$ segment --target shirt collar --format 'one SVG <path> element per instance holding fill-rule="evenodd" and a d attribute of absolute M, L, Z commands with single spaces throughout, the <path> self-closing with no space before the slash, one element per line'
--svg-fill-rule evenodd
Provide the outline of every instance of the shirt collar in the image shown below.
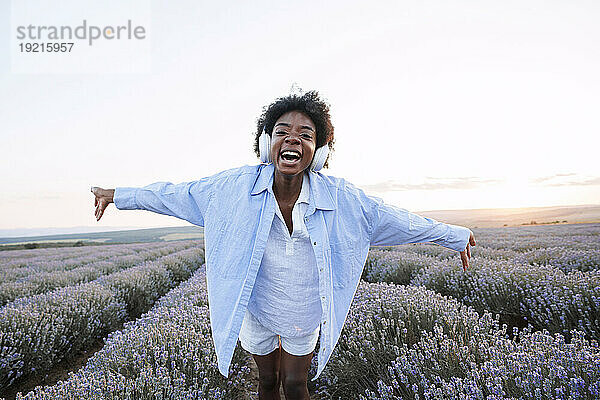
<path fill-rule="evenodd" d="M 306 174 L 303 174 L 303 180 L 302 184 L 301 191 L 297 200 L 296 203 L 309 203 L 310 185 L 308 174 L 304 173 Z"/>
<path fill-rule="evenodd" d="M 309 202 L 314 201 L 315 208 L 326 210 L 335 210 L 336 208 L 331 194 L 328 187 L 320 173 L 310 171 L 307 178 L 307 174 L 304 175 L 303 184 L 298 202 L 302 201 Z M 268 164 L 262 164 L 258 166 L 259 170 L 258 175 L 251 191 L 251 195 L 256 195 L 272 187 L 274 174 L 274 165 L 270 163 Z M 307 185 L 306 192 L 302 198 L 306 181 Z"/>

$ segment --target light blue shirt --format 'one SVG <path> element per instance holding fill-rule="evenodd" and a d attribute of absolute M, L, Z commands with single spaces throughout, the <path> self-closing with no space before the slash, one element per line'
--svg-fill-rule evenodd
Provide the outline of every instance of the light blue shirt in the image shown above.
<path fill-rule="evenodd" d="M 309 173 L 304 173 L 300 193 L 292 211 L 293 232 L 290 234 L 279 206 L 274 207 L 276 212 L 248 306 L 250 313 L 265 327 L 272 332 L 285 337 L 297 337 L 310 335 L 318 329 L 323 316 L 322 311 L 326 297 L 326 289 L 319 287 L 319 272 L 309 234 L 303 219 L 308 207 L 310 186 Z M 269 186 L 267 190 L 273 194 L 273 189 Z"/>
<path fill-rule="evenodd" d="M 277 205 L 275 197 L 268 188 L 272 188 L 274 173 L 273 163 L 231 169 L 196 181 L 179 183 L 159 182 L 140 188 L 115 188 L 114 201 L 117 209 L 142 209 L 177 217 L 199 226 L 204 226 L 208 294 L 210 311 L 211 329 L 220 371 L 226 378 L 242 323 L 266 246 Z M 456 251 L 465 250 L 471 231 L 467 228 L 438 222 L 385 203 L 380 198 L 369 196 L 343 179 L 310 171 L 310 201 L 304 217 L 319 271 L 319 292 L 324 294 L 318 367 L 314 380 L 320 375 L 329 359 L 339 338 L 360 278 L 370 245 L 397 245 L 409 243 L 433 242 Z"/>

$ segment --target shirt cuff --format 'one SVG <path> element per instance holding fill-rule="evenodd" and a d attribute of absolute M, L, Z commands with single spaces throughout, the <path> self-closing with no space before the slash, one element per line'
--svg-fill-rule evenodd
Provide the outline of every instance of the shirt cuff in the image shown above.
<path fill-rule="evenodd" d="M 116 187 L 113 197 L 113 201 L 117 209 L 124 210 L 131 210 L 140 209 L 137 204 L 136 197 L 136 193 L 138 188 L 124 187 Z"/>
<path fill-rule="evenodd" d="M 456 251 L 460 252 L 465 250 L 472 232 L 471 230 L 465 227 L 449 224 L 447 224 L 450 228 L 448 239 L 448 247 Z"/>

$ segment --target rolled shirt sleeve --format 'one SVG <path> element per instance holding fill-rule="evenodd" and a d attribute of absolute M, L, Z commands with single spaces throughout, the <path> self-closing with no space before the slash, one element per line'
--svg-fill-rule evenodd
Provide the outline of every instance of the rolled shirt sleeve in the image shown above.
<path fill-rule="evenodd" d="M 136 191 L 140 188 L 126 187 L 116 187 L 113 197 L 113 201 L 117 209 L 124 210 L 130 210 L 141 209 L 137 206 L 136 199 Z"/>
<path fill-rule="evenodd" d="M 432 242 L 456 251 L 461 251 L 465 250 L 472 230 L 465 227 L 439 222 L 433 219 L 425 217 L 412 213 L 405 209 L 386 204 L 379 198 L 372 197 L 376 204 L 373 218 L 371 240 L 371 245 L 398 245 L 412 243 Z"/>
<path fill-rule="evenodd" d="M 122 210 L 145 210 L 176 217 L 187 221 L 195 225 L 204 226 L 204 216 L 212 195 L 211 190 L 212 186 L 209 177 L 201 180 L 176 184 L 168 182 L 157 182 L 140 188 L 128 187 L 116 187 L 113 199 L 116 208 Z"/>

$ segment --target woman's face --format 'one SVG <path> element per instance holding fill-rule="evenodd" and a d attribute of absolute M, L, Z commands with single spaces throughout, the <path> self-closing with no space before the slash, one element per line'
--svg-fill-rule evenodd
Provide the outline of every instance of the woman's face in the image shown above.
<path fill-rule="evenodd" d="M 310 118 L 302 112 L 298 111 L 291 111 L 282 115 L 275 123 L 271 137 L 271 156 L 276 170 L 285 175 L 296 175 L 302 172 L 309 167 L 312 161 L 316 146 L 316 127 Z"/>

